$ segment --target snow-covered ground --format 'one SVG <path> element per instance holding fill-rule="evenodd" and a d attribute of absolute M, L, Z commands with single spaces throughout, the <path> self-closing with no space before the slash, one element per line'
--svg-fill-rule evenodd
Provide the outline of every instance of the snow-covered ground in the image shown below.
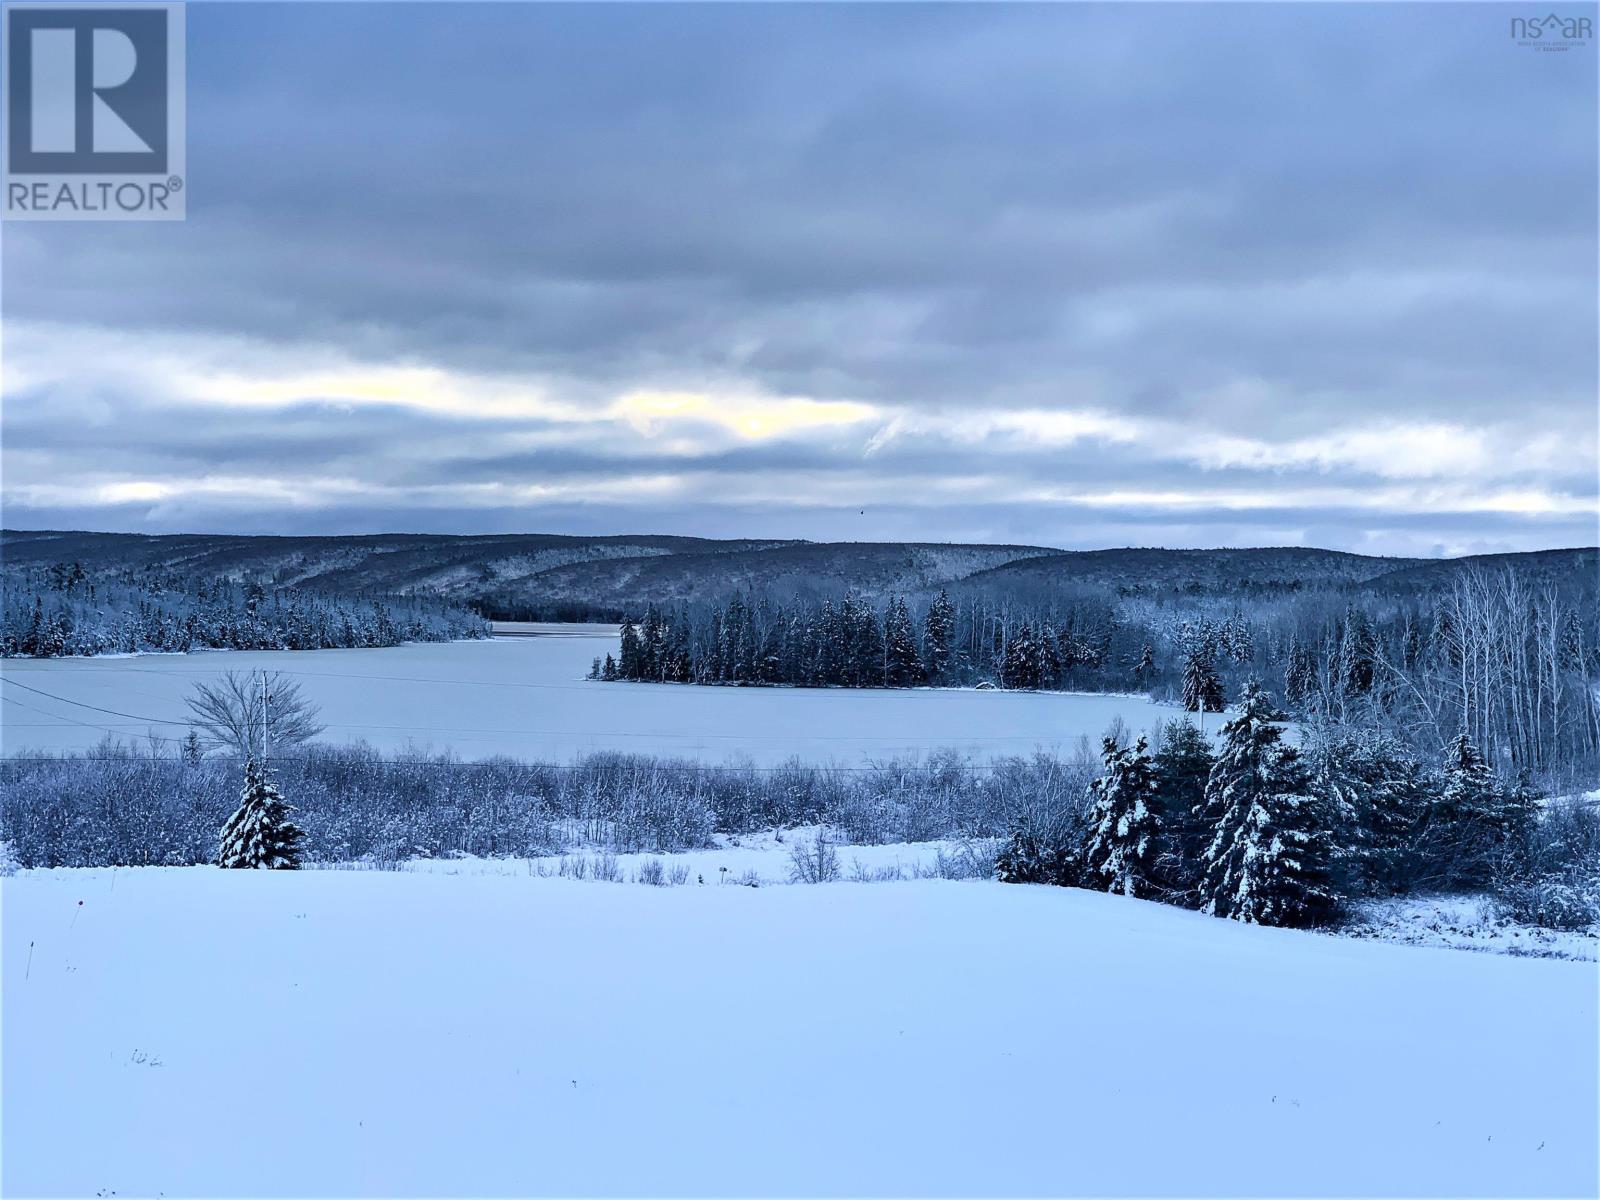
<path fill-rule="evenodd" d="M 1542 956 L 1594 961 L 1600 960 L 1600 939 L 1592 933 L 1561 931 L 1519 924 L 1501 915 L 1489 896 L 1443 895 L 1367 901 L 1360 903 L 1343 930 L 1346 935 L 1428 946 L 1525 956 Z"/>
<path fill-rule="evenodd" d="M 3 881 L 3 1192 L 8 1195 L 913 1195 L 1594 1195 L 1597 1187 L 1597 973 L 1592 963 L 1462 953 L 1243 926 L 1161 906 L 1075 890 L 936 881 L 784 887 L 624 886 L 523 874 L 329 871 L 273 873 L 161 869 L 27 872 Z"/>
<path fill-rule="evenodd" d="M 812 849 L 819 835 L 833 842 L 840 878 L 860 882 L 918 878 L 938 873 L 941 861 L 956 864 L 979 861 L 985 870 L 992 864 L 998 845 L 995 839 L 951 840 L 873 845 L 842 845 L 826 827 L 802 827 L 741 836 L 717 835 L 718 847 L 666 854 L 648 853 L 608 854 L 598 848 L 536 858 L 486 858 L 410 859 L 398 867 L 405 871 L 452 875 L 522 875 L 555 876 L 575 874 L 574 866 L 581 863 L 584 877 L 592 877 L 596 865 L 603 863 L 615 881 L 634 883 L 657 864 L 668 882 L 770 886 L 791 883 L 794 848 Z M 382 870 L 364 863 L 328 864 L 330 870 Z"/>
<path fill-rule="evenodd" d="M 195 681 L 231 671 L 275 670 L 292 676 L 321 711 L 327 741 L 363 741 L 394 751 L 410 745 L 453 749 L 465 757 L 505 756 L 560 760 L 595 750 L 637 751 L 723 762 L 742 758 L 769 765 L 797 755 L 811 763 L 853 763 L 950 747 L 982 759 L 1043 749 L 1069 753 L 1085 736 L 1095 743 L 1117 716 L 1139 732 L 1180 714 L 1136 696 L 1013 693 L 964 689 L 871 690 L 701 687 L 591 682 L 583 679 L 594 657 L 617 649 L 615 632 L 589 629 L 558 637 L 514 637 L 386 648 L 297 652 L 229 652 L 0 662 L 0 705 L 0 753 L 85 748 L 106 736 L 181 738 L 188 730 L 183 699 Z"/>

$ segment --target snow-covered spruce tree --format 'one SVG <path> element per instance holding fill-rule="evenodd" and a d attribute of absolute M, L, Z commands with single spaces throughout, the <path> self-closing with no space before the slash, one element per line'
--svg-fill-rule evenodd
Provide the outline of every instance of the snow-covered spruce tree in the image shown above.
<path fill-rule="evenodd" d="M 1226 705 L 1221 682 L 1217 674 L 1209 651 L 1203 646 L 1196 646 L 1189 654 L 1186 660 L 1182 679 L 1183 703 L 1185 710 L 1191 712 L 1223 712 Z"/>
<path fill-rule="evenodd" d="M 947 592 L 942 589 L 930 605 L 924 618 L 923 629 L 926 675 L 933 682 L 943 682 L 949 669 L 952 651 L 952 641 L 955 624 L 955 611 Z"/>
<path fill-rule="evenodd" d="M 1121 745 L 1112 737 L 1103 739 L 1104 773 L 1091 783 L 1090 835 L 1083 851 L 1083 877 L 1088 885 L 1129 896 L 1148 898 L 1159 892 L 1156 880 L 1161 828 L 1154 801 L 1154 776 L 1145 738 L 1141 737 L 1132 749 Z"/>
<path fill-rule="evenodd" d="M 1286 655 L 1284 671 L 1285 687 L 1284 693 L 1286 706 L 1295 713 L 1305 712 L 1315 697 L 1316 689 L 1316 671 L 1315 660 L 1311 652 L 1295 635 L 1291 635 Z"/>
<path fill-rule="evenodd" d="M 1536 803 L 1525 789 L 1504 786 L 1468 735 L 1459 734 L 1444 761 L 1442 789 L 1423 817 L 1415 848 L 1426 885 L 1452 889 L 1488 886 L 1506 859 L 1517 853 L 1535 819 Z"/>
<path fill-rule="evenodd" d="M 1427 786 L 1422 766 L 1400 742 L 1378 730 L 1354 731 L 1333 725 L 1314 729 L 1305 756 L 1313 788 L 1351 852 L 1342 881 L 1345 888 L 1378 895 L 1397 894 L 1411 889 L 1415 857 L 1410 847 L 1426 804 Z"/>
<path fill-rule="evenodd" d="M 620 658 L 618 666 L 619 678 L 627 680 L 638 680 L 645 677 L 639 635 L 632 622 L 624 622 L 621 628 L 620 637 Z"/>
<path fill-rule="evenodd" d="M 1041 685 L 1041 648 L 1032 626 L 1024 622 L 1009 632 L 1001 665 L 1002 685 L 1009 690 L 1038 690 Z"/>
<path fill-rule="evenodd" d="M 890 687 L 907 687 L 919 682 L 922 673 L 921 658 L 917 644 L 915 627 L 904 598 L 892 597 L 885 612 L 883 683 Z"/>
<path fill-rule="evenodd" d="M 1197 907 L 1195 896 L 1200 880 L 1200 859 L 1209 840 L 1201 818 L 1206 786 L 1214 761 L 1211 744 L 1189 719 L 1175 719 L 1162 726 L 1159 748 L 1153 758 L 1156 805 L 1163 835 L 1159 875 L 1165 891 L 1177 902 Z"/>
<path fill-rule="evenodd" d="M 1371 691 L 1375 680 L 1376 664 L 1376 642 L 1373 630 L 1365 612 L 1352 606 L 1346 612 L 1343 635 L 1340 646 L 1339 670 L 1342 688 L 1346 696 L 1361 696 Z"/>
<path fill-rule="evenodd" d="M 252 758 L 247 761 L 240 805 L 222 828 L 218 865 L 225 868 L 295 869 L 299 866 L 302 832 L 290 819 L 291 810 L 271 780 L 269 772 Z"/>
<path fill-rule="evenodd" d="M 1140 656 L 1133 669 L 1133 675 L 1136 685 L 1142 687 L 1147 686 L 1153 680 L 1157 670 L 1154 658 L 1153 648 L 1149 643 L 1145 643 L 1142 648 Z"/>
<path fill-rule="evenodd" d="M 1310 926 L 1332 916 L 1340 898 L 1331 880 L 1331 867 L 1338 849 L 1317 799 L 1311 794 L 1304 766 L 1295 750 L 1282 742 L 1282 731 L 1274 722 L 1279 715 L 1257 682 L 1251 679 L 1240 696 L 1241 713 L 1223 727 L 1224 744 L 1208 780 L 1203 816 L 1213 835 L 1202 856 L 1201 909 L 1213 915 L 1266 925 Z"/>

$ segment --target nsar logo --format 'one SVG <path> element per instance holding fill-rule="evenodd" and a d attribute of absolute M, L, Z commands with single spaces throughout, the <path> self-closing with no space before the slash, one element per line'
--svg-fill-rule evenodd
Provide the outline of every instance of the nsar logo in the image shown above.
<path fill-rule="evenodd" d="M 13 219 L 181 219 L 185 216 L 184 61 L 184 5 L 175 3 L 78 6 L 21 4 L 5 5 L 3 58 L 6 77 L 0 131 L 4 141 L 4 216 Z"/>
<path fill-rule="evenodd" d="M 1520 45 L 1542 50 L 1563 51 L 1584 45 L 1594 35 L 1592 18 L 1585 16 L 1563 16 L 1553 12 L 1541 17 L 1526 18 L 1518 17 L 1510 19 L 1510 37 Z"/>

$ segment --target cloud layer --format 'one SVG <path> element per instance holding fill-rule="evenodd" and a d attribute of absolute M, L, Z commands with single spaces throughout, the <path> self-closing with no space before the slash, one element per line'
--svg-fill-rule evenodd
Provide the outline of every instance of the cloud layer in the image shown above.
<path fill-rule="evenodd" d="M 1498 6 L 1209 6 L 384 6 L 193 6 L 189 12 L 191 214 L 186 224 L 11 225 L 4 239 L 4 520 L 9 526 L 299 531 L 523 529 L 1174 545 L 1297 543 L 1424 554 L 1593 542 L 1596 501 L 1595 51 L 1544 55 L 1516 47 Z"/>

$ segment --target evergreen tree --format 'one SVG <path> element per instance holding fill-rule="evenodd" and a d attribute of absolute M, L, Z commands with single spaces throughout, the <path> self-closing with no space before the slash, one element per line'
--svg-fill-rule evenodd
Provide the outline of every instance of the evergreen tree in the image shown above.
<path fill-rule="evenodd" d="M 923 638 L 926 660 L 926 676 L 934 682 L 944 682 L 950 668 L 955 621 L 955 612 L 947 592 L 942 589 L 931 604 L 924 617 Z"/>
<path fill-rule="evenodd" d="M 1254 642 L 1251 630 L 1242 613 L 1235 611 L 1223 626 L 1221 632 L 1221 641 L 1231 659 L 1240 664 L 1249 662 L 1254 657 Z"/>
<path fill-rule="evenodd" d="M 1091 784 L 1090 834 L 1083 853 L 1083 874 L 1085 881 L 1108 891 L 1145 898 L 1155 895 L 1160 826 L 1154 803 L 1154 779 L 1146 741 L 1142 737 L 1131 750 L 1110 737 L 1103 739 L 1104 773 Z"/>
<path fill-rule="evenodd" d="M 1002 883 L 1039 883 L 1060 886 L 1077 886 L 1081 881 L 1080 874 L 1081 860 L 1077 844 L 1068 845 L 1059 839 L 1045 836 L 1038 831 L 1026 814 L 1018 814 L 1013 820 L 1008 838 L 1002 845 L 995 862 L 995 878 Z"/>
<path fill-rule="evenodd" d="M 654 605 L 645 605 L 645 620 L 638 630 L 637 654 L 638 658 L 637 677 L 653 682 L 661 677 L 661 656 L 662 644 L 661 611 Z"/>
<path fill-rule="evenodd" d="M 1345 695 L 1353 697 L 1365 695 L 1371 691 L 1375 680 L 1377 649 L 1375 636 L 1365 612 L 1352 606 L 1347 612 L 1340 652 L 1340 679 Z"/>
<path fill-rule="evenodd" d="M 1307 710 L 1316 693 L 1316 673 L 1315 660 L 1310 650 L 1296 636 L 1291 635 L 1285 663 L 1285 703 L 1293 712 L 1300 713 Z"/>
<path fill-rule="evenodd" d="M 619 677 L 626 680 L 639 680 L 644 678 L 639 636 L 632 622 L 625 622 L 622 626 L 620 637 L 620 653 L 618 667 Z"/>
<path fill-rule="evenodd" d="M 252 758 L 246 761 L 244 783 L 239 807 L 224 825 L 221 835 L 218 865 L 225 868 L 295 869 L 299 866 L 301 831 L 290 819 L 291 811 L 272 782 L 268 771 Z"/>
<path fill-rule="evenodd" d="M 1147 686 L 1154 677 L 1157 669 L 1155 663 L 1153 649 L 1149 643 L 1144 643 L 1142 649 L 1140 657 L 1133 670 L 1134 680 L 1138 686 Z"/>
<path fill-rule="evenodd" d="M 1186 661 L 1183 676 L 1183 705 L 1187 712 L 1223 712 L 1226 704 L 1221 682 L 1216 672 L 1209 650 L 1202 644 L 1197 644 L 1190 652 Z"/>
<path fill-rule="evenodd" d="M 1305 769 L 1296 751 L 1282 742 L 1282 731 L 1274 722 L 1279 715 L 1253 679 L 1240 696 L 1241 712 L 1223 727 L 1224 746 L 1209 777 L 1202 817 L 1212 833 L 1202 857 L 1201 897 L 1204 912 L 1252 923 L 1295 926 L 1316 924 L 1334 913 L 1339 897 L 1330 877 L 1336 850 L 1319 805 L 1310 792 Z"/>
<path fill-rule="evenodd" d="M 1206 787 L 1215 760 L 1209 740 L 1188 720 L 1174 719 L 1162 728 L 1159 749 L 1153 758 L 1155 792 L 1164 845 L 1160 861 L 1160 877 L 1168 893 L 1180 897 L 1192 897 L 1200 881 L 1199 864 L 1208 839 L 1201 817 Z"/>
<path fill-rule="evenodd" d="M 883 682 L 888 687 L 903 687 L 918 683 L 921 675 L 921 659 L 916 642 L 915 626 L 905 601 L 900 598 L 891 598 L 885 614 Z"/>
<path fill-rule="evenodd" d="M 1467 734 L 1461 733 L 1449 749 L 1444 766 L 1442 790 L 1425 815 L 1417 849 L 1426 866 L 1429 883 L 1448 888 L 1478 888 L 1488 885 L 1508 859 L 1517 853 L 1537 814 L 1536 800 L 1526 789 L 1504 786 Z"/>
<path fill-rule="evenodd" d="M 884 655 L 883 633 L 876 613 L 871 605 L 847 592 L 841 605 L 840 614 L 846 636 L 845 673 L 844 681 L 848 686 L 873 687 L 883 685 Z"/>
<path fill-rule="evenodd" d="M 1353 856 L 1340 882 L 1343 888 L 1386 894 L 1404 891 L 1411 884 L 1412 841 L 1426 804 L 1426 779 L 1420 763 L 1398 742 L 1377 731 L 1349 731 L 1330 728 L 1316 731 L 1305 756 L 1314 791 L 1322 801 L 1341 843 L 1352 848 Z"/>
<path fill-rule="evenodd" d="M 1007 639 L 1002 663 L 1001 676 L 1002 685 L 1008 689 L 1029 690 L 1037 689 L 1041 682 L 1040 659 L 1040 649 L 1032 627 L 1025 622 L 1015 626 Z"/>
<path fill-rule="evenodd" d="M 776 683 L 784 680 L 785 664 L 788 660 L 785 634 L 788 629 L 788 623 L 780 608 L 766 614 L 767 620 L 761 639 L 756 661 L 756 678 L 763 683 Z"/>
<path fill-rule="evenodd" d="M 814 670 L 815 683 L 824 686 L 836 686 L 846 683 L 844 663 L 847 640 L 843 618 L 831 599 L 825 601 L 815 629 L 816 663 Z"/>
<path fill-rule="evenodd" d="M 1037 650 L 1037 688 L 1053 688 L 1059 685 L 1062 667 L 1058 649 L 1058 634 L 1047 622 L 1042 628 L 1036 640 Z"/>

